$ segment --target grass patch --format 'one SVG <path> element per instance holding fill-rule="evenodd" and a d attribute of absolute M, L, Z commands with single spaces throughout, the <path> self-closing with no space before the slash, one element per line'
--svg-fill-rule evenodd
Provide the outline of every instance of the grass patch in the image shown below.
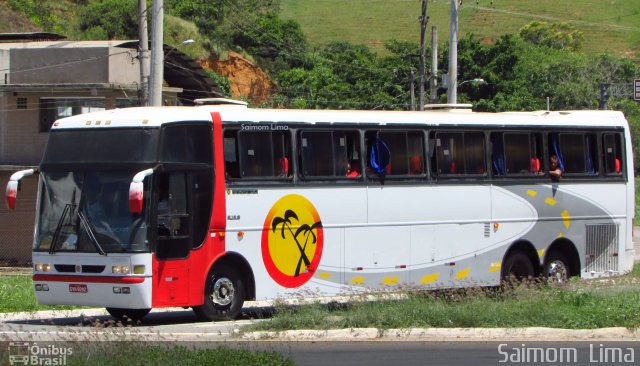
<path fill-rule="evenodd" d="M 206 349 L 172 345 L 117 342 L 56 342 L 51 344 L 57 349 L 69 348 L 71 352 L 62 363 L 70 366 L 93 365 L 107 366 L 134 365 L 182 365 L 186 366 L 215 365 L 237 366 L 252 365 L 270 365 L 277 366 L 282 365 L 286 366 L 295 365 L 294 360 L 275 351 L 252 351 L 225 347 Z M 7 350 L 3 350 L 0 354 L 0 359 L 8 360 Z M 58 357 L 42 356 L 42 364 L 56 364 L 44 362 L 44 359 L 52 360 Z M 38 342 L 39 347 L 48 347 L 47 342 Z"/>
<path fill-rule="evenodd" d="M 505 33 L 517 33 L 525 24 L 538 20 L 554 23 L 567 22 L 584 34 L 584 50 L 591 54 L 607 51 L 633 58 L 639 57 L 637 51 L 640 40 L 640 33 L 637 26 L 640 22 L 640 14 L 637 10 L 637 0 L 619 0 L 614 3 L 597 0 L 577 0 L 562 2 L 554 0 L 516 0 L 491 2 L 482 0 L 477 7 L 475 1 L 465 1 L 459 9 L 459 37 L 471 32 L 483 40 L 494 40 Z M 313 47 L 337 40 L 366 45 L 384 53 L 383 43 L 391 38 L 419 43 L 419 26 L 420 2 L 401 0 L 325 0 L 321 1 L 281 0 L 282 17 L 298 21 Z M 430 39 L 431 26 L 437 25 L 439 44 L 448 43 L 450 1 L 428 1 L 428 43 Z"/>
<path fill-rule="evenodd" d="M 26 312 L 44 310 L 59 310 L 76 309 L 81 307 L 75 306 L 70 306 L 58 305 L 54 306 L 38 304 L 35 295 L 31 275 L 5 275 L 0 277 L 0 313 L 11 312 Z"/>
<path fill-rule="evenodd" d="M 625 276 L 607 279 L 586 281 L 578 280 L 562 285 L 525 284 L 506 289 L 479 289 L 449 290 L 425 292 L 407 291 L 407 298 L 402 300 L 356 301 L 337 308 L 319 304 L 295 307 L 278 306 L 272 318 L 251 326 L 245 330 L 281 331 L 291 329 L 319 329 L 356 328 L 401 329 L 420 327 L 544 327 L 575 329 L 588 329 L 608 327 L 640 328 L 640 271 L 637 266 L 632 273 Z"/>

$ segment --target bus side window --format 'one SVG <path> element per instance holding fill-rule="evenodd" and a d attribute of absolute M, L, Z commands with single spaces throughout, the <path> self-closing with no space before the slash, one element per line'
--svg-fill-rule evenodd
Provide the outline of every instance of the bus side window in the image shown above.
<path fill-rule="evenodd" d="M 618 175 L 622 174 L 622 147 L 621 138 L 620 134 L 609 133 L 605 133 L 603 136 L 604 162 L 605 164 L 605 173 L 608 175 Z"/>
<path fill-rule="evenodd" d="M 358 133 L 354 131 L 302 131 L 300 134 L 299 144 L 300 154 L 300 171 L 305 178 L 333 178 L 337 179 L 346 178 L 351 179 L 358 178 L 361 174 L 360 170 L 361 163 L 359 154 L 360 142 Z"/>
<path fill-rule="evenodd" d="M 460 174 L 459 160 L 464 164 L 463 141 L 462 133 L 447 133 L 435 133 L 435 161 L 436 173 L 439 175 Z"/>
<path fill-rule="evenodd" d="M 238 157 L 237 130 L 226 130 L 224 133 L 224 139 L 223 143 L 225 166 L 225 178 L 240 178 L 240 174 Z"/>
<path fill-rule="evenodd" d="M 596 152 L 596 140 L 594 134 L 590 133 L 561 133 L 559 134 L 550 134 L 550 155 L 557 155 L 560 167 L 564 173 L 584 174 L 594 176 L 598 173 L 598 164 Z"/>
<path fill-rule="evenodd" d="M 229 149 L 229 158 L 225 155 L 225 163 L 229 177 L 234 178 L 246 179 L 265 178 L 273 178 L 282 179 L 291 177 L 291 173 L 289 169 L 289 158 L 291 155 L 291 143 L 290 134 L 285 131 L 276 131 L 248 130 L 237 132 L 237 143 L 238 159 L 234 162 L 231 145 Z M 236 164 L 238 164 L 238 176 L 234 175 L 235 173 Z"/>
<path fill-rule="evenodd" d="M 515 132 L 517 133 L 503 133 L 504 149 L 504 168 L 507 170 L 502 173 L 511 174 L 518 174 L 537 175 L 541 170 L 541 137 L 539 134 Z M 493 160 L 494 167 L 500 163 Z M 493 148 L 495 149 L 497 144 L 495 142 Z"/>
<path fill-rule="evenodd" d="M 465 170 L 464 174 L 469 174 L 476 175 L 485 173 L 485 151 L 484 144 L 485 146 L 484 134 L 481 132 L 464 132 L 464 152 Z"/>

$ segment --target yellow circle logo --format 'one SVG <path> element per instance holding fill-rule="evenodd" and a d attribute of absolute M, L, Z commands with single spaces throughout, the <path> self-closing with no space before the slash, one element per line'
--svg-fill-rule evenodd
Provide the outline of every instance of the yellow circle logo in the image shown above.
<path fill-rule="evenodd" d="M 321 220 L 314 206 L 303 196 L 292 194 L 283 197 L 274 204 L 265 219 L 262 237 L 262 254 L 266 269 L 272 278 L 282 286 L 292 288 L 301 286 L 310 279 L 317 268 L 322 254 L 323 244 L 323 234 Z"/>

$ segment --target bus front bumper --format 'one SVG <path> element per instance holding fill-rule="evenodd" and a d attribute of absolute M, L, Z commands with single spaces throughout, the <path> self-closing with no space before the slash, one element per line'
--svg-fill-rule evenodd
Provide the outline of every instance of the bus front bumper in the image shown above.
<path fill-rule="evenodd" d="M 150 277 L 138 276 L 91 276 L 43 274 L 34 274 L 33 283 L 38 304 L 55 305 L 67 305 L 90 306 L 136 309 L 147 309 L 152 307 L 152 281 Z"/>

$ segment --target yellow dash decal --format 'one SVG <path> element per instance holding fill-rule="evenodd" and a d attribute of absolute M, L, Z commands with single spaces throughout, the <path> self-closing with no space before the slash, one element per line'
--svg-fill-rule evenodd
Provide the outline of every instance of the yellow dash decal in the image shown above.
<path fill-rule="evenodd" d="M 570 227 L 570 223 L 571 219 L 569 214 L 567 210 L 565 210 L 561 212 L 561 214 L 564 220 L 564 224 L 567 229 Z"/>
<path fill-rule="evenodd" d="M 332 274 L 323 272 L 324 273 L 320 273 L 319 272 L 318 277 L 323 279 L 327 279 L 332 277 Z"/>
<path fill-rule="evenodd" d="M 363 277 L 353 277 L 351 281 L 354 284 L 363 284 L 365 280 L 365 278 Z"/>
<path fill-rule="evenodd" d="M 533 190 L 529 190 L 528 189 L 527 194 L 533 197 L 536 197 L 537 196 L 537 192 Z"/>
<path fill-rule="evenodd" d="M 557 202 L 555 199 L 551 198 L 546 198 L 545 201 L 548 205 L 553 206 L 555 206 Z"/>
<path fill-rule="evenodd" d="M 439 275 L 439 273 L 433 273 L 435 274 L 426 275 L 422 277 L 421 282 L 422 284 L 433 283 L 438 279 Z"/>
<path fill-rule="evenodd" d="M 396 277 L 391 277 L 385 277 L 381 282 L 381 284 L 388 285 L 392 285 L 396 284 L 400 281 L 400 277 L 394 276 Z"/>
<path fill-rule="evenodd" d="M 468 276 L 470 272 L 470 268 L 467 268 L 458 272 L 457 273 L 455 277 L 456 280 L 462 280 L 468 277 Z"/>
<path fill-rule="evenodd" d="M 560 232 L 560 234 L 559 232 L 557 237 L 559 238 L 563 238 L 564 237 L 563 233 Z"/>
<path fill-rule="evenodd" d="M 545 248 L 541 249 L 537 251 L 539 258 L 542 258 L 544 254 L 545 249 L 543 249 Z"/>
<path fill-rule="evenodd" d="M 501 270 L 501 261 L 496 262 L 492 263 L 491 264 L 489 270 L 489 271 L 493 273 L 493 272 L 497 272 L 497 271 Z"/>

